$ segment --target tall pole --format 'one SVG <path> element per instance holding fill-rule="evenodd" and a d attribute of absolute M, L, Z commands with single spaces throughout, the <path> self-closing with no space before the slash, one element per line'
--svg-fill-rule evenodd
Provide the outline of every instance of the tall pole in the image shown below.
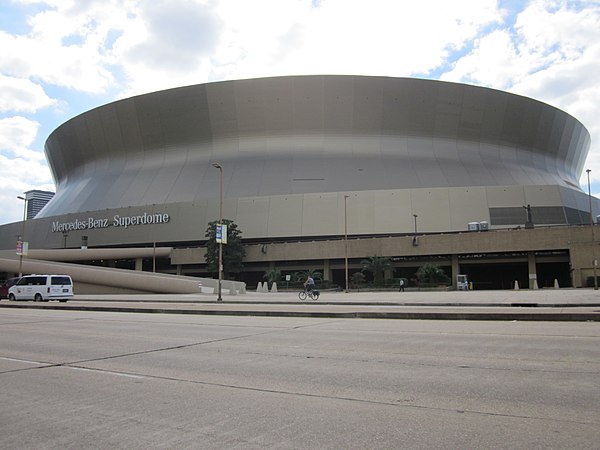
<path fill-rule="evenodd" d="M 21 248 L 19 256 L 19 277 L 23 276 L 22 270 L 23 258 L 23 254 L 25 250 L 25 223 L 26 217 L 27 201 L 27 197 L 17 196 L 17 198 L 24 201 L 23 217 L 21 233 L 20 239 L 21 243 Z"/>
<path fill-rule="evenodd" d="M 349 286 L 348 267 L 348 249 L 347 226 L 347 203 L 348 195 L 344 195 L 344 226 L 345 260 L 345 291 L 347 294 Z"/>
<path fill-rule="evenodd" d="M 417 229 L 417 219 L 418 215 L 417 214 L 413 214 L 414 220 L 414 234 L 412 240 L 412 245 L 414 246 L 418 246 Z"/>
<path fill-rule="evenodd" d="M 222 303 L 222 290 L 223 268 L 223 237 L 221 234 L 221 238 L 219 241 L 219 247 L 218 288 L 218 294 L 217 301 Z M 223 208 L 223 167 L 218 163 L 211 164 L 220 171 L 220 190 L 219 213 L 219 226 L 222 234 Z"/>
<path fill-rule="evenodd" d="M 597 262 L 595 253 L 595 244 L 594 227 L 592 207 L 592 199 L 591 192 L 590 175 L 591 169 L 586 169 L 588 185 L 589 208 L 590 220 L 591 233 L 592 243 L 592 255 L 593 259 L 592 262 L 593 266 L 594 282 L 594 289 L 598 291 L 597 272 Z"/>

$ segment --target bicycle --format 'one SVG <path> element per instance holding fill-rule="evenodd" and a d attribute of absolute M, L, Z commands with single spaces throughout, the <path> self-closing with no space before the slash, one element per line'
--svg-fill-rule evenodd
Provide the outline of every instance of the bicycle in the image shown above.
<path fill-rule="evenodd" d="M 298 295 L 299 299 L 302 301 L 307 300 L 305 299 L 309 298 L 314 301 L 318 300 L 320 295 L 319 291 L 314 289 L 308 290 L 308 292 L 305 288 L 304 290 L 300 291 Z"/>

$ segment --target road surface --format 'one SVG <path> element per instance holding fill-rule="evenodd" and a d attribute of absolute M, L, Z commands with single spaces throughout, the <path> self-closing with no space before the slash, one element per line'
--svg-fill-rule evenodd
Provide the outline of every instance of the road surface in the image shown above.
<path fill-rule="evenodd" d="M 1 309 L 0 322 L 0 448 L 252 448 L 412 448 L 562 448 L 597 449 L 600 438 L 600 323 L 505 322 L 239 317 Z"/>

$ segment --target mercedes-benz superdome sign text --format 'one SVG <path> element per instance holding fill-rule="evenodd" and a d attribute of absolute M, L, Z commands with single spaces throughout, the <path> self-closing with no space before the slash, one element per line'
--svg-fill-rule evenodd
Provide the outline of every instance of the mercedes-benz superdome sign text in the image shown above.
<path fill-rule="evenodd" d="M 168 223 L 170 219 L 169 215 L 165 213 L 149 213 L 145 212 L 139 215 L 126 216 L 114 215 L 112 221 L 107 218 L 97 218 L 89 217 L 86 219 L 78 219 L 68 222 L 53 221 L 52 225 L 52 232 L 66 232 L 78 230 L 87 230 L 114 227 L 118 227 L 127 228 L 132 226 L 158 224 Z"/>

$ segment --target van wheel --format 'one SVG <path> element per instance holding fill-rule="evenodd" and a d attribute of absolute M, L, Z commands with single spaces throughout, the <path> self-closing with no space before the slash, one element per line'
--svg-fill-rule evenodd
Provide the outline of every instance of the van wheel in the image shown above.
<path fill-rule="evenodd" d="M 43 299 L 41 295 L 42 294 L 36 293 L 34 297 L 34 301 L 36 302 L 40 302 L 44 300 Z"/>
<path fill-rule="evenodd" d="M 16 301 L 15 295 L 11 293 L 10 295 L 9 293 L 9 301 Z"/>

